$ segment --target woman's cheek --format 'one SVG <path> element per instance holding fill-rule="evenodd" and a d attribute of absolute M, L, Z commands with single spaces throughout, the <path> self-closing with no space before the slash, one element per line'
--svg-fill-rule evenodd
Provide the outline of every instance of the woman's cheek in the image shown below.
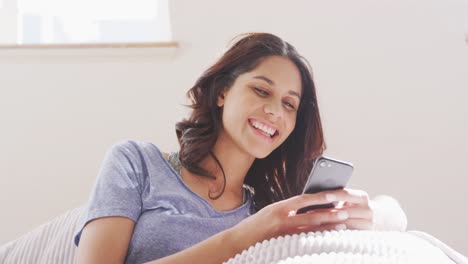
<path fill-rule="evenodd" d="M 295 125 L 295 121 L 292 121 L 290 125 L 289 124 L 287 129 L 288 133 L 288 136 L 291 134 L 294 129 Z"/>

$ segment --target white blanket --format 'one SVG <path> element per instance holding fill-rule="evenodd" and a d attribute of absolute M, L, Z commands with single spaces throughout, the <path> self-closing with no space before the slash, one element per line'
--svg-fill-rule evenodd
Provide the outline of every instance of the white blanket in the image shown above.
<path fill-rule="evenodd" d="M 444 244 L 449 250 L 447 251 L 420 237 L 408 232 L 382 231 L 347 231 L 332 231 L 303 233 L 299 235 L 280 237 L 258 243 L 229 260 L 226 264 L 267 263 L 287 264 L 306 263 L 426 263 L 424 264 L 468 263 L 463 256 Z M 437 242 L 443 243 L 434 238 Z M 416 232 L 420 234 L 426 233 Z"/>
<path fill-rule="evenodd" d="M 320 232 L 281 237 L 258 243 L 228 261 L 227 264 L 255 263 L 276 263 L 280 264 L 305 263 L 458 263 L 456 264 L 467 263 L 466 258 L 440 241 L 423 232 L 412 231 L 406 232 L 360 231 L 334 231 L 330 232 Z M 80 207 L 69 211 L 15 240 L 0 247 L 0 264 L 28 264 L 33 263 L 62 264 L 73 263 L 76 249 L 73 243 L 73 232 L 85 207 Z"/>

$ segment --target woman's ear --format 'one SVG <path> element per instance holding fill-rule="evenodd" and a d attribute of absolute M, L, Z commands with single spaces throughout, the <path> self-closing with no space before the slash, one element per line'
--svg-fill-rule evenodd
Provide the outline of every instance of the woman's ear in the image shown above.
<path fill-rule="evenodd" d="M 218 107 L 222 107 L 224 104 L 224 103 L 226 92 L 224 91 L 218 95 L 217 103 Z"/>

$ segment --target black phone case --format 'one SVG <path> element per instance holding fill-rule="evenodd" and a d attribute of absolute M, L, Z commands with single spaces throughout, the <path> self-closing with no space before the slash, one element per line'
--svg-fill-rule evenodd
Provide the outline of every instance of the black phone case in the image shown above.
<path fill-rule="evenodd" d="M 351 176 L 353 169 L 353 165 L 349 163 L 322 156 L 316 160 L 312 169 L 305 187 L 304 188 L 303 193 L 315 193 L 328 190 L 336 190 L 344 188 L 349 180 Z M 336 206 L 338 202 L 324 204 L 308 206 L 297 210 L 296 214 L 301 214 L 311 210 L 327 208 L 332 208 Z M 325 166 L 319 165 L 323 162 L 325 162 Z"/>

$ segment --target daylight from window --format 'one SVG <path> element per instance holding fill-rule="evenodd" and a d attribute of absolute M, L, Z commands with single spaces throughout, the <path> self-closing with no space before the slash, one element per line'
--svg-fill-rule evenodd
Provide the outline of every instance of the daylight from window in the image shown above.
<path fill-rule="evenodd" d="M 168 7 L 168 0 L 40 0 L 17 0 L 17 40 L 18 44 L 87 43 L 141 42 L 171 41 Z"/>

